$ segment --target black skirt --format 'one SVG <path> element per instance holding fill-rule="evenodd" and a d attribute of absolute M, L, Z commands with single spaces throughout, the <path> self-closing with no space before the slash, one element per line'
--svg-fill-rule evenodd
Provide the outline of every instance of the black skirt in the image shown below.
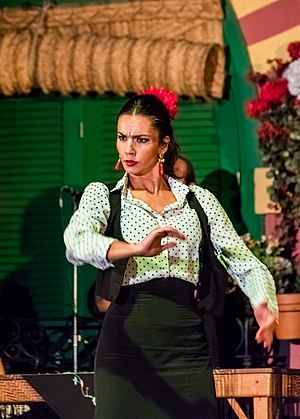
<path fill-rule="evenodd" d="M 195 419 L 199 418 L 212 419 L 218 418 L 216 399 L 208 346 L 201 317 L 194 298 L 194 285 L 182 280 L 173 278 L 156 279 L 137 285 L 122 287 L 117 301 L 110 306 L 104 320 L 97 350 L 95 364 L 96 419 Z"/>

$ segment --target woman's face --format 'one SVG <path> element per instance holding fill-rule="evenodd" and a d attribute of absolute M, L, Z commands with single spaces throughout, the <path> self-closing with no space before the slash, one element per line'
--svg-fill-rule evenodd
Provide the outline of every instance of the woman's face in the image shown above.
<path fill-rule="evenodd" d="M 123 115 L 119 117 L 117 131 L 118 129 L 117 141 L 116 145 L 123 167 L 128 174 L 138 176 L 147 174 L 153 170 L 158 163 L 158 156 L 162 157 L 168 146 L 168 137 L 166 137 L 166 142 L 161 143 L 159 139 L 159 131 L 153 127 L 151 119 L 145 116 L 137 115 Z"/>
<path fill-rule="evenodd" d="M 180 158 L 178 158 L 175 163 L 174 168 L 174 173 L 176 177 L 176 180 L 186 183 L 186 178 L 188 170 L 187 163 L 183 160 Z"/>

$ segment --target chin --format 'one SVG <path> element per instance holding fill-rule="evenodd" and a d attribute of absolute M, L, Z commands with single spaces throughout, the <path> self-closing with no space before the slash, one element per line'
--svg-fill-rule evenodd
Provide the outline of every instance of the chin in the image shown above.
<path fill-rule="evenodd" d="M 140 171 L 134 168 L 127 168 L 126 171 L 127 174 L 130 175 L 134 175 L 138 176 L 140 173 Z"/>

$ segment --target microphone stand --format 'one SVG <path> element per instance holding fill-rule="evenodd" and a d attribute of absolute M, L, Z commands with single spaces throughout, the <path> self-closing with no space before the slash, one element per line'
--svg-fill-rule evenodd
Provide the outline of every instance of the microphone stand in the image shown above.
<path fill-rule="evenodd" d="M 78 269 L 77 265 L 73 265 L 73 372 L 76 373 L 78 372 L 78 344 L 82 337 L 78 334 Z M 76 193 L 72 195 L 73 202 L 72 206 L 73 214 L 78 207 L 77 199 L 77 195 Z"/>
<path fill-rule="evenodd" d="M 78 372 L 78 344 L 82 338 L 78 333 L 78 270 L 77 265 L 73 265 L 73 325 L 73 337 L 72 341 L 73 345 L 73 372 L 76 373 Z M 68 193 L 72 196 L 72 214 L 77 210 L 79 201 L 82 194 L 69 187 L 66 185 L 60 188 L 59 206 L 63 209 L 63 205 L 62 192 L 64 191 Z"/>
<path fill-rule="evenodd" d="M 78 303 L 77 294 L 78 296 L 77 289 L 78 278 L 77 275 L 77 266 L 73 264 L 73 372 L 76 373 L 78 372 L 78 343 L 80 340 L 80 336 L 78 333 Z"/>

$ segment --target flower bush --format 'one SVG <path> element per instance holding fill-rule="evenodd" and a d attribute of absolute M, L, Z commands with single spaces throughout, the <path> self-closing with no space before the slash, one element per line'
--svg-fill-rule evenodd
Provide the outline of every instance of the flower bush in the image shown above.
<path fill-rule="evenodd" d="M 258 144 L 261 152 L 263 164 L 270 169 L 267 173 L 267 177 L 272 178 L 273 182 L 268 190 L 273 207 L 282 211 L 278 215 L 278 223 L 277 230 L 279 247 L 281 256 L 291 260 L 296 267 L 295 259 L 297 255 L 297 232 L 300 226 L 300 42 L 289 43 L 288 50 L 291 59 L 287 61 L 276 58 L 268 61 L 270 68 L 266 73 L 251 73 L 250 80 L 257 86 L 257 98 L 247 103 L 246 111 L 249 116 L 260 121 L 258 129 Z"/>

